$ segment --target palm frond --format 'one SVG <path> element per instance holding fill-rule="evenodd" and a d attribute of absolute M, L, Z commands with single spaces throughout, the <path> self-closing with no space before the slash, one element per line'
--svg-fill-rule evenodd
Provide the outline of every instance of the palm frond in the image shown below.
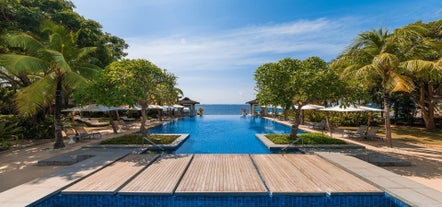
<path fill-rule="evenodd" d="M 24 88 L 17 92 L 15 99 L 16 107 L 20 114 L 28 116 L 32 115 L 36 113 L 38 109 L 44 108 L 52 104 L 54 98 L 56 86 L 56 79 L 51 76 L 46 76 L 46 77 L 35 82 L 29 86 Z"/>
<path fill-rule="evenodd" d="M 40 49 L 44 48 L 44 44 L 43 46 L 40 41 L 39 41 L 33 37 L 25 33 L 21 33 L 17 34 L 8 34 L 4 36 L 5 41 L 11 46 L 14 47 L 21 48 L 25 50 L 31 54 L 37 54 Z"/>
<path fill-rule="evenodd" d="M 63 76 L 63 82 L 64 88 L 70 87 L 68 88 L 74 89 L 78 88 L 86 84 L 89 81 L 85 77 L 74 72 L 66 72 Z"/>
<path fill-rule="evenodd" d="M 82 64 L 78 64 L 72 67 L 72 72 L 74 72 L 88 79 L 91 79 L 98 76 L 99 73 L 102 69 L 98 66 L 93 64 L 85 63 L 80 63 Z"/>
<path fill-rule="evenodd" d="M 408 92 L 408 93 L 414 90 L 414 84 L 411 78 L 407 77 L 408 76 L 401 75 L 397 73 L 392 72 L 387 82 L 386 83 L 386 89 L 391 92 L 397 92 L 401 91 L 404 92 Z"/>
<path fill-rule="evenodd" d="M 70 65 L 69 64 L 65 59 L 64 55 L 60 52 L 55 50 L 47 49 L 44 50 L 44 51 L 49 54 L 50 54 L 52 58 L 52 62 L 53 60 L 57 66 L 57 68 L 61 70 L 62 72 L 66 72 L 71 71 Z"/>
<path fill-rule="evenodd" d="M 2 66 L 10 73 L 16 75 L 23 73 L 34 73 L 34 74 L 43 72 L 47 71 L 49 67 L 45 61 L 41 59 L 34 57 L 25 55 L 13 54 L 3 54 L 1 55 L 0 56 L 0 66 Z"/>
<path fill-rule="evenodd" d="M 373 62 L 372 64 L 376 65 L 376 66 L 385 70 L 394 70 L 398 67 L 399 63 L 399 59 L 394 55 L 389 53 L 382 53 L 373 58 Z"/>
<path fill-rule="evenodd" d="M 72 60 L 77 61 L 78 61 L 84 58 L 85 57 L 89 56 L 89 55 L 97 50 L 97 48 L 95 47 L 84 47 L 79 49 L 78 49 L 74 52 L 75 56 L 72 57 Z"/>
<path fill-rule="evenodd" d="M 442 82 L 442 68 L 438 64 L 442 63 L 442 61 L 440 62 L 436 62 L 421 60 L 412 60 L 402 63 L 401 65 L 405 70 L 406 74 L 415 78 L 419 80 L 426 81 L 438 82 Z"/>
<path fill-rule="evenodd" d="M 60 51 L 58 52 L 63 52 L 64 44 L 64 40 L 62 36 L 58 33 L 53 33 L 49 35 L 49 48 L 51 48 L 53 50 Z"/>

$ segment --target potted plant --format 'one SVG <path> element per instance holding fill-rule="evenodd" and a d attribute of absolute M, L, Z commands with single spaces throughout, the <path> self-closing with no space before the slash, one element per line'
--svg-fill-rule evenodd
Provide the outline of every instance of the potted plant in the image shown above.
<path fill-rule="evenodd" d="M 205 110 L 201 107 L 199 107 L 198 110 L 198 114 L 199 116 L 203 116 L 203 111 Z"/>

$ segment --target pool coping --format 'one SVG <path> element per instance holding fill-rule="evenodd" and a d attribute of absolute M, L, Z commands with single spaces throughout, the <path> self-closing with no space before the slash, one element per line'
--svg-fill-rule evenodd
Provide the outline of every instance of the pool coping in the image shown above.
<path fill-rule="evenodd" d="M 348 172 L 362 179 L 367 182 L 376 186 L 383 190 L 390 195 L 412 207 L 419 206 L 425 207 L 430 206 L 442 206 L 442 192 L 436 190 L 394 173 L 351 156 L 340 154 L 342 153 L 326 152 L 315 152 L 318 156 Z"/>
<path fill-rule="evenodd" d="M 303 145 L 283 144 L 276 144 L 274 143 L 269 139 L 265 136 L 267 134 L 258 134 L 254 135 L 272 152 L 273 151 L 280 151 L 284 149 L 292 150 L 313 149 L 319 148 L 322 149 L 364 149 L 366 148 L 362 146 L 349 143 L 345 144 L 335 145 Z"/>
<path fill-rule="evenodd" d="M 164 150 L 168 150 L 172 151 L 175 150 L 180 147 L 183 142 L 191 135 L 189 134 L 150 134 L 153 135 L 181 135 L 175 141 L 169 144 L 159 144 L 155 146 L 153 146 L 149 144 L 139 145 L 133 144 L 123 145 L 119 144 L 115 144 L 99 145 L 101 144 L 89 145 L 83 147 L 85 148 L 143 148 L 142 152 L 143 151 L 150 150 L 156 150 L 160 149 L 160 147 L 164 149 Z"/>
<path fill-rule="evenodd" d="M 320 152 L 315 153 L 327 161 L 356 176 L 378 187 L 386 193 L 411 206 L 442 206 L 442 193 L 413 181 L 353 157 L 338 153 Z M 9 206 L 23 206 L 31 204 L 35 204 L 44 199 L 60 192 L 60 191 L 73 183 L 127 155 L 128 151 L 115 154 L 116 149 L 112 149 L 107 152 L 105 156 L 96 156 L 96 158 L 91 158 L 93 162 L 78 163 L 50 175 L 54 178 L 44 180 L 40 179 L 38 183 L 34 181 L 21 185 L 7 191 L 0 193 L 0 202 Z M 60 180 L 60 177 L 66 176 L 66 171 L 80 173 L 81 175 L 72 180 Z M 288 193 L 282 192 L 280 193 L 274 193 L 274 196 L 280 195 L 315 196 L 308 193 Z M 231 195 L 245 195 L 241 193 L 228 194 L 230 193 L 221 193 L 217 194 L 210 194 L 210 196 Z M 353 193 L 349 192 L 344 194 L 334 193 L 328 196 L 350 195 Z M 183 194 L 176 194 L 176 196 L 187 196 Z M 131 194 L 135 196 L 141 194 Z M 22 198 L 26 195 L 26 199 Z M 43 187 L 46 190 L 42 191 Z"/>

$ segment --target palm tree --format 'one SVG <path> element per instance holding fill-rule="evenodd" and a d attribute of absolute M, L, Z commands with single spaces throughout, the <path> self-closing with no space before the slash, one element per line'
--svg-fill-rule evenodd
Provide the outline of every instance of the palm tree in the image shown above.
<path fill-rule="evenodd" d="M 360 34 L 358 38 L 354 40 L 353 44 L 333 63 L 333 67 L 344 67 L 343 74 L 349 77 L 356 77 L 362 79 L 361 83 L 366 85 L 375 82 L 379 82 L 382 90 L 385 116 L 386 142 L 387 146 L 392 147 L 390 116 L 390 98 L 392 92 L 401 91 L 409 92 L 412 91 L 414 86 L 412 81 L 407 77 L 399 74 L 398 69 L 400 61 L 396 54 L 397 50 L 393 37 L 386 31 L 379 29 Z"/>
<path fill-rule="evenodd" d="M 424 120 L 426 129 L 430 130 L 436 128 L 434 120 L 434 114 L 436 107 L 436 103 L 432 99 L 436 93 L 437 89 L 442 86 L 442 58 L 437 61 L 428 61 L 419 59 L 406 61 L 401 64 L 403 68 L 405 68 L 406 74 L 413 78 L 417 85 L 418 90 L 417 94 L 418 94 L 417 102 L 420 107 L 421 114 Z"/>
<path fill-rule="evenodd" d="M 4 67 L 9 74 L 21 75 L 25 74 L 27 78 L 32 81 L 30 85 L 19 90 L 15 98 L 17 110 L 24 115 L 32 115 L 40 110 L 51 106 L 55 99 L 54 112 L 54 119 L 55 139 L 54 148 L 61 148 L 65 147 L 61 133 L 62 128 L 60 111 L 62 102 L 62 90 L 75 88 L 79 87 L 87 81 L 87 77 L 93 77 L 100 69 L 99 67 L 88 63 L 88 55 L 96 49 L 94 47 L 76 48 L 76 34 L 50 22 L 45 22 L 42 27 L 42 32 L 48 36 L 47 40 L 45 41 L 24 33 L 16 34 L 10 34 L 5 37 L 5 41 L 12 47 L 20 48 L 25 52 L 21 53 L 4 54 L 0 55 L 0 65 Z"/>
<path fill-rule="evenodd" d="M 436 103 L 432 100 L 434 95 L 437 94 L 438 88 L 442 87 L 442 61 L 440 52 L 442 48 L 442 42 L 440 38 L 442 34 L 442 20 L 438 20 L 427 24 L 421 22 L 417 22 L 396 30 L 394 34 L 397 41 L 401 43 L 399 49 L 404 56 L 406 61 L 402 62 L 400 66 L 404 69 L 404 74 L 410 77 L 414 82 L 417 87 L 413 93 L 412 97 L 419 106 L 421 114 L 425 124 L 426 129 L 430 130 L 435 128 L 434 115 L 436 107 Z"/>

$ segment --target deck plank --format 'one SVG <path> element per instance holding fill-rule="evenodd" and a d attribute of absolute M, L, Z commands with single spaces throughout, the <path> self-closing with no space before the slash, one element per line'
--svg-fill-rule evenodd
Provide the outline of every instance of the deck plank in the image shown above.
<path fill-rule="evenodd" d="M 374 186 L 370 184 L 332 164 L 328 162 L 316 155 L 298 155 L 290 154 L 285 156 L 285 160 L 286 159 L 301 171 L 305 174 L 309 176 L 312 182 L 313 182 L 323 190 L 330 194 L 357 194 L 378 193 L 382 193 L 382 191 Z"/>
<path fill-rule="evenodd" d="M 252 155 L 252 159 L 253 159 L 257 167 L 267 186 L 272 194 L 325 194 L 325 192 L 312 181 L 310 177 L 301 170 L 292 165 L 285 157 L 288 156 L 282 154 L 260 155 Z"/>
<path fill-rule="evenodd" d="M 119 194 L 154 194 L 171 195 L 178 184 L 179 181 L 186 169 L 188 165 L 192 158 L 192 155 L 167 155 L 160 158 L 153 163 L 147 168 L 138 175 L 130 182 L 122 188 L 119 192 Z"/>
<path fill-rule="evenodd" d="M 76 183 L 62 191 L 63 194 L 106 194 L 112 194 L 133 176 L 141 170 L 153 160 L 158 156 L 156 155 L 128 155 L 122 159 L 117 161 L 101 170 L 95 173 Z"/>
<path fill-rule="evenodd" d="M 201 194 L 216 194 L 220 193 L 224 194 L 228 193 L 241 194 L 266 194 L 267 191 L 249 156 L 247 155 L 237 155 L 233 154 L 225 155 L 215 155 L 206 154 L 202 155 L 194 155 L 194 158 L 182 180 L 175 192 L 175 194 L 192 194 L 196 193 Z"/>

